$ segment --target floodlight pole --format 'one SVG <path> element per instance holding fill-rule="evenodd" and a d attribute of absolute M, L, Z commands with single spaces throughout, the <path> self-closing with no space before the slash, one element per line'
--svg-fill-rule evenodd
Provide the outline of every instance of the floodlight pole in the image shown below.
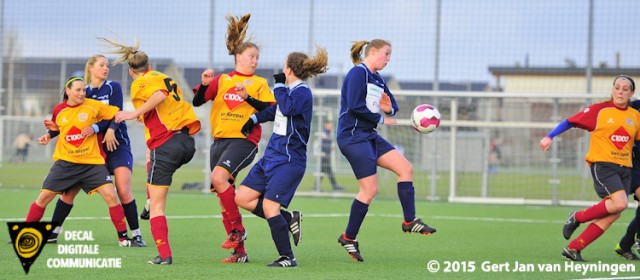
<path fill-rule="evenodd" d="M 436 10 L 435 45 L 434 70 L 433 92 L 439 92 L 439 60 L 440 38 L 441 7 L 441 0 L 436 0 Z M 438 141 L 436 136 L 433 133 L 431 137 L 435 140 L 434 141 L 433 148 L 435 152 L 432 154 L 434 155 L 432 168 L 431 169 L 431 176 L 430 199 L 432 201 L 436 200 L 437 188 L 437 179 L 438 157 Z M 439 104 L 438 97 L 436 97 L 433 105 L 437 108 Z"/>

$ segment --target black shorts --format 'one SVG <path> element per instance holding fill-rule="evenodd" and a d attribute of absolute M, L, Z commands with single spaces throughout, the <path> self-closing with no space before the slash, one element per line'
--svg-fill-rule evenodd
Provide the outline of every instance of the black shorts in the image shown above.
<path fill-rule="evenodd" d="M 54 163 L 45 179 L 43 183 L 43 189 L 56 193 L 61 193 L 65 192 L 71 188 L 77 186 L 81 187 L 87 194 L 91 195 L 100 187 L 114 183 L 105 165 L 83 164 L 73 163 L 62 160 L 59 160 Z"/>
<path fill-rule="evenodd" d="M 245 139 L 234 138 L 230 139 L 216 139 L 210 149 L 210 166 L 212 171 L 216 167 L 225 168 L 231 176 L 231 184 L 235 184 L 235 179 L 239 171 L 251 164 L 255 157 L 258 151 L 258 147 L 252 142 Z"/>
<path fill-rule="evenodd" d="M 150 164 L 147 175 L 147 182 L 151 185 L 163 187 L 169 187 L 172 182 L 172 177 L 176 170 L 191 160 L 195 153 L 195 142 L 193 137 L 186 133 L 177 133 L 164 143 L 158 147 L 150 151 Z"/>
<path fill-rule="evenodd" d="M 623 190 L 627 194 L 629 193 L 631 181 L 631 168 L 607 162 L 595 162 L 591 164 L 590 168 L 594 183 L 594 189 L 600 198 L 605 198 L 618 191 Z"/>

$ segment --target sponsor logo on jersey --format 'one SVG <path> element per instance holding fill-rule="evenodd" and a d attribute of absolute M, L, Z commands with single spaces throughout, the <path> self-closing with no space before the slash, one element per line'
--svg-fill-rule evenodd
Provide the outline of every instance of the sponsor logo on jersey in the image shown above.
<path fill-rule="evenodd" d="M 73 126 L 64 138 L 65 140 L 66 141 L 77 148 L 77 147 L 81 146 L 84 141 L 85 137 L 82 135 L 82 131 L 76 127 L 74 126 Z"/>
<path fill-rule="evenodd" d="M 223 96 L 223 99 L 229 110 L 232 110 L 244 102 L 244 99 L 239 96 L 236 92 L 235 87 L 231 87 Z"/>
<path fill-rule="evenodd" d="M 610 135 L 610 140 L 613 144 L 614 146 L 620 150 L 630 141 L 631 137 L 623 127 L 619 127 L 614 133 Z"/>

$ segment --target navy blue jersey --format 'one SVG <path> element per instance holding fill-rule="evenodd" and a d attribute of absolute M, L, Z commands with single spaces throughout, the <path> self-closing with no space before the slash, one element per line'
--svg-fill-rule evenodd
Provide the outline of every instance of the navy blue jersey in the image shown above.
<path fill-rule="evenodd" d="M 98 88 L 92 88 L 88 84 L 86 88 L 86 97 L 100 101 L 106 104 L 116 106 L 121 110 L 123 110 L 123 95 L 121 85 L 115 81 L 105 80 Z M 125 122 L 121 122 L 115 131 L 115 136 L 120 145 L 130 146 L 130 142 Z M 110 121 L 102 121 L 96 124 L 99 128 L 99 133 L 103 135 L 109 127 Z M 108 153 L 105 145 L 104 150 Z"/>
<path fill-rule="evenodd" d="M 264 159 L 271 163 L 275 164 L 283 162 L 290 162 L 306 166 L 306 154 L 312 117 L 313 99 L 311 91 L 305 83 L 299 81 L 288 88 L 281 84 L 274 85 L 274 92 L 276 104 L 269 107 L 262 111 L 255 114 L 259 124 L 268 121 L 274 121 L 273 132 L 264 154 Z"/>
<path fill-rule="evenodd" d="M 638 141 L 635 142 L 632 151 L 632 158 L 633 168 L 636 169 L 640 169 L 640 147 L 638 147 Z M 640 100 L 633 100 L 630 105 L 633 108 L 640 111 Z"/>
<path fill-rule="evenodd" d="M 341 94 L 341 104 L 337 135 L 338 141 L 360 142 L 369 139 L 373 139 L 377 137 L 377 131 L 375 130 L 382 117 L 379 107 L 381 92 L 387 93 L 391 99 L 392 107 L 392 113 L 387 115 L 394 116 L 398 111 L 398 106 L 395 99 L 386 85 L 383 79 L 377 72 L 373 73 L 363 64 L 359 64 L 352 68 L 345 77 L 342 87 Z"/>

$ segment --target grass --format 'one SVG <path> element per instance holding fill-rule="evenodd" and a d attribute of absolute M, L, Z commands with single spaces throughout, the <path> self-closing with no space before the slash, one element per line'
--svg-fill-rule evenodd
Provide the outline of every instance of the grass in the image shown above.
<path fill-rule="evenodd" d="M 583 273 L 567 271 L 565 260 L 560 255 L 560 251 L 568 242 L 561 237 L 561 227 L 568 212 L 576 209 L 566 207 L 460 204 L 419 200 L 416 206 L 418 215 L 439 231 L 433 235 L 402 234 L 400 230 L 401 205 L 391 194 L 377 198 L 371 206 L 358 238 L 365 263 L 355 263 L 336 242 L 338 236 L 345 228 L 352 199 L 295 197 L 290 207 L 304 212 L 303 239 L 299 247 L 293 247 L 300 266 L 293 269 L 275 269 L 264 266 L 278 257 L 266 222 L 243 211 L 245 225 L 249 234 L 247 248 L 251 262 L 246 264 L 223 264 L 218 261 L 228 256 L 229 252 L 219 247 L 226 236 L 219 217 L 220 207 L 214 195 L 197 191 L 181 191 L 176 187 L 170 191 L 167 210 L 174 264 L 170 266 L 153 266 L 145 263 L 158 253 L 153 246 L 145 248 L 122 248 L 117 246 L 115 233 L 102 199 L 98 196 L 79 195 L 69 219 L 65 224 L 65 231 L 92 231 L 95 242 L 61 240 L 59 244 L 99 244 L 99 255 L 90 257 L 122 259 L 122 268 L 98 269 L 77 269 L 47 268 L 47 260 L 55 258 L 72 258 L 84 256 L 58 254 L 56 245 L 47 245 L 26 277 L 10 245 L 0 246 L 1 279 L 19 279 L 29 277 L 53 279 L 133 279 L 147 278 L 182 279 L 272 279 L 276 278 L 325 279 L 340 279 L 349 278 L 372 279 L 432 278 L 437 279 L 554 279 L 608 277 L 630 277 L 638 275 L 637 262 L 626 261 L 613 252 L 613 248 L 626 229 L 626 224 L 632 217 L 634 211 L 628 211 L 599 239 L 583 252 L 583 257 L 593 263 L 632 265 L 635 272 L 621 272 L 613 276 L 610 271 Z M 0 170 L 0 189 L 1 221 L 23 219 L 39 191 L 38 186 L 50 165 L 29 165 L 5 165 Z M 202 178 L 199 168 L 185 168 L 177 172 L 175 185 Z M 144 176 L 134 173 L 134 194 L 138 199 L 140 208 L 145 195 L 142 188 Z M 535 265 L 532 272 L 512 272 L 516 262 Z M 140 221 L 143 235 L 148 243 L 153 244 L 147 221 Z M 560 265 L 560 270 L 555 272 L 541 272 L 537 265 Z M 440 271 L 433 274 L 427 271 L 429 261 L 440 263 Z M 49 220 L 54 206 L 49 204 L 43 220 Z M 502 272 L 482 271 L 491 265 Z M 0 235 L 8 238 L 8 230 L 2 229 Z"/>

